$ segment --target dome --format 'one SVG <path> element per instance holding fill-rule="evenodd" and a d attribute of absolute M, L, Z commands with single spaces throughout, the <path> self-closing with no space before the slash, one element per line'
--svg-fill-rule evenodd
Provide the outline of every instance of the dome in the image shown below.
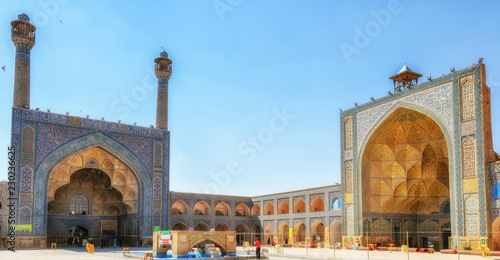
<path fill-rule="evenodd" d="M 163 49 L 160 53 L 160 57 L 163 57 L 168 58 L 168 53 L 164 50 Z"/>
<path fill-rule="evenodd" d="M 28 15 L 24 13 L 20 13 L 18 16 L 18 19 L 23 21 L 28 22 L 30 21 L 30 19 Z"/>

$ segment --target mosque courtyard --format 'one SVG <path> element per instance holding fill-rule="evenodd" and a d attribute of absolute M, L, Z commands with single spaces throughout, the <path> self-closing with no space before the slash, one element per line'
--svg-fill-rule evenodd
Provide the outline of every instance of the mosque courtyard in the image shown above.
<path fill-rule="evenodd" d="M 432 254 L 424 253 L 410 253 L 409 256 L 400 252 L 378 251 L 370 251 L 368 256 L 368 251 L 344 250 L 322 249 L 312 248 L 308 249 L 306 253 L 306 248 L 285 248 L 284 252 L 279 254 L 273 253 L 263 254 L 273 260 L 288 259 L 323 259 L 354 260 L 368 259 L 389 260 L 398 260 L 403 259 L 422 260 L 427 259 L 431 260 L 452 259 L 470 260 L 475 259 L 485 259 L 477 255 L 466 255 L 446 254 L 436 253 Z M 55 250 L 46 249 L 26 250 L 19 250 L 12 252 L 4 250 L 0 251 L 0 259 L 4 260 L 11 259 L 36 259 L 65 260 L 70 259 L 74 260 L 79 259 L 135 259 L 133 258 L 125 258 L 122 252 L 122 248 L 107 248 L 103 249 L 97 248 L 95 254 L 88 254 L 84 247 L 78 248 L 63 248 Z M 139 248 L 130 248 L 131 254 L 143 255 L 146 252 L 152 252 L 146 248 Z M 238 253 L 243 253 L 243 247 L 237 247 Z M 491 257 L 487 259 L 500 259 L 500 257 Z M 271 248 L 269 251 L 274 252 Z"/>

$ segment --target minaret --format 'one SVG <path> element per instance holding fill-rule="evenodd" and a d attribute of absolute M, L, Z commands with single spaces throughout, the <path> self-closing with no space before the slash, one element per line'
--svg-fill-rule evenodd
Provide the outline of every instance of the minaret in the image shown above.
<path fill-rule="evenodd" d="M 156 128 L 164 130 L 168 130 L 168 81 L 171 76 L 172 72 L 172 60 L 168 58 L 168 54 L 164 49 L 160 54 L 160 56 L 154 60 L 155 64 L 155 73 L 158 80 L 157 104 L 156 111 Z"/>
<path fill-rule="evenodd" d="M 13 100 L 13 107 L 20 108 L 30 108 L 30 52 L 35 43 L 35 34 L 36 28 L 33 24 L 29 23 L 30 19 L 26 14 L 22 13 L 18 15 L 18 20 L 14 20 L 10 23 L 12 27 L 11 32 L 11 38 L 16 48 L 15 65 L 14 93 Z"/>

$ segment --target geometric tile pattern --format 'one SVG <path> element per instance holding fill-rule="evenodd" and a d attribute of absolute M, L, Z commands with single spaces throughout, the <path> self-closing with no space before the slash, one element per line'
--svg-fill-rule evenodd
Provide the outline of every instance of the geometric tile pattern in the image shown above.
<path fill-rule="evenodd" d="M 33 128 L 29 126 L 27 126 L 23 128 L 23 132 L 22 137 L 23 135 L 22 146 L 22 153 L 33 153 L 34 151 L 34 146 L 35 136 Z"/>
<path fill-rule="evenodd" d="M 161 178 L 159 177 L 155 177 L 153 180 L 153 198 L 157 199 L 160 198 L 161 198 L 161 191 L 162 185 Z"/>
<path fill-rule="evenodd" d="M 28 52 L 26 56 L 27 60 L 18 58 L 16 59 L 15 71 L 14 94 L 14 107 L 30 107 L 30 70 L 29 53 L 29 49 Z M 24 47 L 17 47 L 16 52 L 26 51 Z M 18 57 L 20 54 L 18 53 Z"/>
<path fill-rule="evenodd" d="M 391 224 L 389 219 L 373 219 L 373 224 L 372 222 L 371 229 L 372 235 L 381 236 L 390 236 L 392 232 Z"/>
<path fill-rule="evenodd" d="M 27 193 L 31 192 L 32 182 L 32 169 L 29 167 L 23 167 L 21 171 L 21 192 L 26 193 Z"/>

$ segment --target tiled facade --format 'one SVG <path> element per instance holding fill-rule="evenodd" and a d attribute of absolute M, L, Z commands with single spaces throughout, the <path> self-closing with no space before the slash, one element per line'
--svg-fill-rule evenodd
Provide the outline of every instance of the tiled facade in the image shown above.
<path fill-rule="evenodd" d="M 481 238 L 492 239 L 492 224 L 498 215 L 493 197 L 496 180 L 495 174 L 496 164 L 489 164 L 499 159 L 492 149 L 490 89 L 486 86 L 486 76 L 484 63 L 475 65 L 394 93 L 368 103 L 341 112 L 341 162 L 352 163 L 354 169 L 343 167 L 342 172 L 344 199 L 344 235 L 346 239 L 355 236 L 369 235 L 373 242 L 387 243 L 402 241 L 404 235 L 416 227 L 418 234 L 410 235 L 414 245 L 422 246 L 422 237 L 447 246 L 449 236 L 463 236 L 467 238 L 467 245 L 477 247 Z M 355 147 L 346 146 L 347 140 L 353 140 Z M 353 201 L 347 200 L 352 189 Z M 489 175 L 490 181 L 485 181 Z M 352 121 L 352 125 L 345 126 Z"/>
<path fill-rule="evenodd" d="M 335 236 L 334 231 L 340 238 L 341 210 L 341 196 L 340 185 L 327 186 L 295 191 L 251 197 L 171 192 L 170 197 L 171 212 L 169 228 L 195 229 L 201 223 L 206 224 L 205 228 L 224 231 L 224 227 L 235 230 L 240 234 L 245 232 L 245 236 L 237 237 L 243 241 L 253 241 L 257 236 L 266 244 L 276 237 L 279 243 L 285 243 L 289 238 L 290 227 L 294 233 L 293 228 L 299 224 L 305 228 L 305 233 L 300 234 L 301 238 L 298 242 L 305 243 L 304 238 L 316 234 L 321 237 L 321 242 L 325 241 L 325 229 L 321 229 L 321 225 L 330 229 L 330 233 L 326 236 L 331 237 Z M 199 215 L 195 208 L 198 203 L 206 203 L 210 209 L 206 215 Z M 216 214 L 218 204 L 226 204 L 230 209 L 227 214 Z M 311 226 L 318 226 L 321 231 L 311 230 Z M 334 221 L 338 222 L 338 227 L 331 226 Z"/>

